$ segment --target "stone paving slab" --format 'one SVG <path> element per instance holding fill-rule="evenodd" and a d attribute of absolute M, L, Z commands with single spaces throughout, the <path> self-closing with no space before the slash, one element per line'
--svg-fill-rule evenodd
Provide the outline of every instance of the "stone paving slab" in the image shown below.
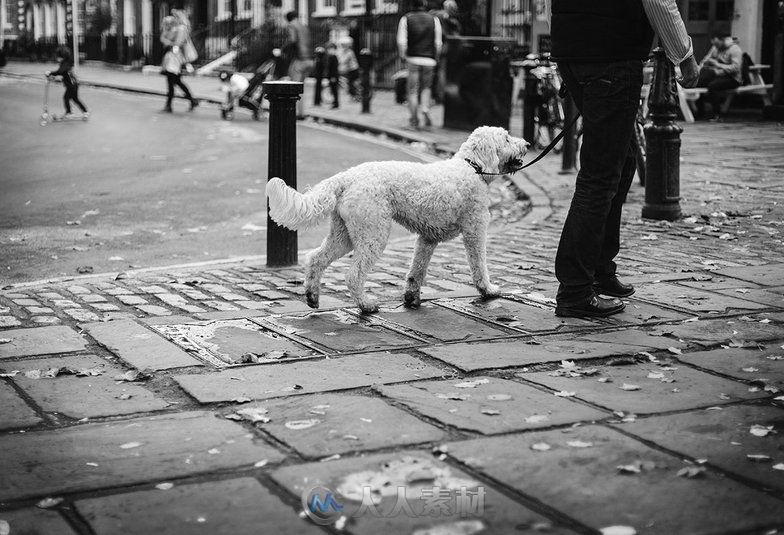
<path fill-rule="evenodd" d="M 329 455 L 438 441 L 446 436 L 443 430 L 422 421 L 400 409 L 389 405 L 379 398 L 347 394 L 327 394 L 310 396 L 298 396 L 282 400 L 276 400 L 263 405 L 269 411 L 266 415 L 272 421 L 260 425 L 263 429 L 304 456 L 311 458 L 325 457 Z"/>
<path fill-rule="evenodd" d="M 0 521 L 4 521 L 8 523 L 10 529 L 7 533 L 11 535 L 75 535 L 76 533 L 63 518 L 60 514 L 55 511 L 45 510 L 37 508 L 24 508 L 19 510 L 0 512 Z"/>
<path fill-rule="evenodd" d="M 229 468 L 248 466 L 265 459 L 274 462 L 281 460 L 283 455 L 270 446 L 257 439 L 241 426 L 206 412 L 182 413 L 82 425 L 61 429 L 0 436 L 0 451 L 15 453 L 0 456 L 0 500 L 9 500 L 140 483 L 151 480 L 185 476 Z"/>
<path fill-rule="evenodd" d="M 346 527 L 346 532 L 352 534 L 395 534 L 430 535 L 460 533 L 512 533 L 531 534 L 544 532 L 562 534 L 572 532 L 519 504 L 494 489 L 475 480 L 465 473 L 436 459 L 427 453 L 406 450 L 395 453 L 343 459 L 324 463 L 313 463 L 281 468 L 273 472 L 272 478 L 297 497 L 317 485 L 322 485 L 333 491 L 337 500 L 345 506 L 343 511 L 351 518 Z M 480 486 L 485 489 L 483 513 L 459 516 L 456 495 L 461 487 L 474 494 Z M 442 514 L 423 514 L 425 502 L 422 495 L 438 486 L 446 508 Z M 380 500 L 376 507 L 378 516 L 367 513 L 352 517 L 360 506 L 363 486 L 367 484 L 369 495 Z M 397 501 L 397 487 L 404 487 L 406 501 L 411 505 L 413 515 L 402 513 L 395 516 L 390 515 Z M 460 520 L 467 527 L 477 524 L 474 530 L 461 529 Z"/>
<path fill-rule="evenodd" d="M 266 322 L 279 328 L 338 352 L 355 351 L 367 351 L 380 350 L 412 345 L 421 343 L 417 340 L 382 327 L 371 318 L 361 318 L 340 310 L 323 312 L 314 312 L 301 316 L 275 316 L 266 318 Z"/>
<path fill-rule="evenodd" d="M 560 318 L 554 315 L 552 310 L 509 299 L 495 299 L 485 300 L 473 298 L 471 299 L 461 299 L 439 300 L 440 304 L 493 322 L 500 323 L 507 327 L 529 333 L 548 331 L 564 331 L 596 327 L 597 323 L 577 318 Z"/>
<path fill-rule="evenodd" d="M 152 489 L 76 501 L 76 508 L 97 534 L 150 535 L 257 535 L 261 533 L 274 533 L 284 535 L 324 533 L 306 520 L 298 518 L 296 511 L 271 493 L 254 478 L 245 477 L 220 481 L 179 485 L 167 490 Z"/>
<path fill-rule="evenodd" d="M 573 429 L 567 433 L 556 430 L 487 438 L 447 444 L 449 455 L 503 483 L 537 499 L 596 529 L 620 525 L 634 528 L 636 533 L 669 535 L 680 534 L 750 533 L 755 528 L 781 524 L 782 516 L 782 501 L 713 473 L 708 473 L 702 478 L 677 477 L 676 473 L 687 465 L 678 458 L 661 452 L 613 430 L 599 426 L 585 426 Z M 655 467 L 635 474 L 623 474 L 615 467 L 632 464 L 636 461 L 655 463 Z M 543 452 L 531 449 L 534 444 L 547 444 L 551 448 Z M 582 446 L 591 445 L 587 447 L 568 446 L 569 441 Z"/>
<path fill-rule="evenodd" d="M 390 383 L 439 377 L 446 373 L 407 354 L 378 353 L 353 355 L 337 358 L 282 364 L 269 364 L 235 368 L 215 373 L 175 375 L 174 379 L 180 386 L 201 403 L 228 401 L 238 398 L 264 399 L 291 395 L 347 389 L 368 386 L 377 383 Z"/>
<path fill-rule="evenodd" d="M 202 359 L 219 367 L 243 362 L 243 357 L 251 353 L 257 361 L 277 361 L 283 358 L 295 358 L 316 354 L 313 350 L 302 346 L 275 333 L 248 319 L 227 319 L 185 324 L 154 325 L 153 329 L 190 352 L 199 355 Z"/>
<path fill-rule="evenodd" d="M 762 342 L 772 340 L 784 340 L 784 325 L 772 323 L 762 323 L 760 319 L 766 318 L 777 319 L 776 314 L 766 313 L 760 316 L 752 317 L 751 321 L 746 321 L 739 318 L 702 320 L 685 322 L 678 324 L 658 326 L 651 332 L 658 332 L 674 338 L 683 340 L 705 346 L 710 346 L 737 341 L 757 341 Z M 784 314 L 779 320 L 784 319 Z"/>
<path fill-rule="evenodd" d="M 651 364 L 647 365 L 599 366 L 595 375 L 574 377 L 552 375 L 558 372 L 539 372 L 518 374 L 525 379 L 546 386 L 557 392 L 567 392 L 578 398 L 612 410 L 642 414 L 705 407 L 747 399 L 754 399 L 766 396 L 764 392 L 750 392 L 747 385 L 695 370 L 681 365 L 661 367 Z"/>
<path fill-rule="evenodd" d="M 615 325 L 652 324 L 677 320 L 687 319 L 690 315 L 686 313 L 679 312 L 656 305 L 651 304 L 637 299 L 626 299 L 626 308 L 621 313 L 605 318 L 605 322 Z"/>
<path fill-rule="evenodd" d="M 538 363 L 555 362 L 578 359 L 597 358 L 619 355 L 631 355 L 641 350 L 640 346 L 627 344 L 544 338 L 540 338 L 534 343 L 530 340 L 515 340 L 492 343 L 462 343 L 421 348 L 420 351 L 465 371 L 474 371 L 498 368 L 526 366 Z"/>
<path fill-rule="evenodd" d="M 751 288 L 751 289 L 742 288 L 743 292 L 738 292 L 738 289 L 717 290 L 717 292 L 725 295 L 732 296 L 741 297 L 746 300 L 766 305 L 767 307 L 784 308 L 784 295 L 771 291 Z"/>
<path fill-rule="evenodd" d="M 0 379 L 0 407 L 2 407 L 2 411 L 0 411 L 0 430 L 33 426 L 43 421 L 30 406 L 28 406 L 11 385 Z"/>
<path fill-rule="evenodd" d="M 695 459 L 706 459 L 708 464 L 759 483 L 768 488 L 784 491 L 784 410 L 775 407 L 755 405 L 724 406 L 721 410 L 706 410 L 645 418 L 623 425 L 624 431 L 654 442 L 668 449 Z M 772 429 L 764 436 L 757 436 L 751 433 L 752 426 Z M 763 462 L 753 462 L 746 455 L 765 455 L 770 459 Z M 778 507 L 780 514 L 784 515 L 784 503 Z"/>
<path fill-rule="evenodd" d="M 784 263 L 776 263 L 750 267 L 721 269 L 715 273 L 728 276 L 766 286 L 779 286 L 784 285 Z"/>
<path fill-rule="evenodd" d="M 601 332 L 599 333 L 589 333 L 574 339 L 579 340 L 587 340 L 597 342 L 625 344 L 625 345 L 636 346 L 641 350 L 651 351 L 667 349 L 671 347 L 680 348 L 684 348 L 688 345 L 681 341 L 662 336 L 656 331 L 648 331 L 633 328 L 629 329 Z M 661 329 L 666 330 L 667 326 Z"/>
<path fill-rule="evenodd" d="M 381 394 L 403 404 L 424 415 L 456 428 L 491 434 L 532 429 L 605 418 L 608 414 L 594 408 L 562 398 L 557 398 L 532 386 L 508 380 L 491 377 L 472 377 L 465 380 L 427 381 L 410 384 L 383 386 L 375 387 Z"/>
<path fill-rule="evenodd" d="M 45 412 L 63 414 L 74 419 L 121 415 L 165 409 L 170 405 L 140 385 L 126 382 L 119 383 L 113 378 L 125 371 L 121 368 L 113 365 L 106 360 L 94 355 L 63 357 L 31 360 L 8 363 L 2 367 L 20 371 L 13 379 Z M 25 375 L 37 371 L 43 372 L 57 367 L 65 367 L 74 370 L 92 369 L 103 374 L 94 376 L 59 375 L 53 378 L 33 378 Z"/>
<path fill-rule="evenodd" d="M 137 369 L 161 370 L 189 366 L 201 366 L 202 363 L 178 347 L 147 328 L 132 320 L 120 320 L 103 323 L 95 323 L 83 325 L 84 330 L 99 343 L 126 362 Z"/>
<path fill-rule="evenodd" d="M 681 361 L 725 375 L 747 381 L 756 381 L 773 386 L 784 392 L 784 348 L 778 345 L 767 349 L 727 347 L 713 350 L 682 354 L 677 357 Z"/>
<path fill-rule="evenodd" d="M 769 308 L 765 305 L 733 296 L 729 296 L 700 290 L 670 283 L 657 283 L 659 284 L 644 285 L 637 288 L 635 294 L 636 298 L 666 305 L 696 313 L 708 313 L 713 312 L 724 313 L 736 310 L 741 311 L 756 310 Z"/>
<path fill-rule="evenodd" d="M 401 305 L 393 308 L 382 308 L 378 315 L 382 319 L 396 324 L 405 328 L 441 341 L 469 340 L 484 339 L 510 335 L 509 331 L 502 330 L 461 315 L 452 310 L 428 303 L 423 303 L 418 309 L 407 308 Z"/>
<path fill-rule="evenodd" d="M 62 326 L 50 326 L 46 327 L 0 331 L 0 339 L 10 339 L 10 342 L 0 344 L 0 358 L 19 357 L 63 353 L 80 351 L 86 348 L 87 343 L 85 339 L 70 327 Z"/>

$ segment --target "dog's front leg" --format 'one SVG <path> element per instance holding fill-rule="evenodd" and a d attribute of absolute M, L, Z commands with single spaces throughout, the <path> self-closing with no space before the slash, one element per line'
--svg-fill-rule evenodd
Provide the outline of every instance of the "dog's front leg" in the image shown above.
<path fill-rule="evenodd" d="M 463 240 L 474 284 L 483 297 L 489 297 L 499 295 L 501 288 L 490 283 L 486 261 L 486 242 L 487 222 L 485 219 L 473 228 L 463 230 Z"/>
<path fill-rule="evenodd" d="M 410 270 L 407 276 L 406 283 L 406 288 L 404 296 L 404 304 L 406 307 L 417 308 L 420 306 L 420 291 L 426 275 L 427 269 L 437 242 L 428 240 L 420 235 L 417 240 L 415 251 Z"/>

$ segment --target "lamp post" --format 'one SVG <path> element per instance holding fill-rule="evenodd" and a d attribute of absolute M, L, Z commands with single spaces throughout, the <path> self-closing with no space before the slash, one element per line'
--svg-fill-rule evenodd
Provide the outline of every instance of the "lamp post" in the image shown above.
<path fill-rule="evenodd" d="M 649 104 L 652 122 L 645 126 L 646 156 L 645 203 L 642 210 L 642 218 L 673 221 L 681 216 L 679 188 L 679 165 L 682 128 L 674 122 L 677 116 L 677 90 L 673 65 L 668 59 L 663 49 L 659 47 L 654 50 L 654 69 Z"/>

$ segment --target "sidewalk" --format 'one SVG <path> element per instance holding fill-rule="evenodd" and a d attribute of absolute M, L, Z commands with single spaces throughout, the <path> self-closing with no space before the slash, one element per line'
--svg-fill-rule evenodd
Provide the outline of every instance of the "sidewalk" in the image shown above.
<path fill-rule="evenodd" d="M 619 274 L 638 288 L 624 313 L 602 320 L 560 319 L 553 315 L 553 259 L 575 174 L 559 174 L 560 158 L 551 156 L 513 179 L 534 204 L 529 216 L 509 224 L 500 217 L 491 229 L 488 253 L 491 278 L 505 287 L 505 297 L 484 303 L 476 297 L 459 240 L 440 245 L 433 258 L 420 310 L 401 308 L 404 276 L 414 248 L 411 239 L 389 245 L 368 286 L 385 305 L 377 316 L 359 317 L 342 284 L 348 259 L 337 262 L 324 276 L 320 312 L 313 312 L 303 304 L 302 268 L 267 269 L 262 259 L 78 278 L 0 290 L 0 475 L 0 533 L 5 520 L 14 534 L 33 527 L 44 533 L 316 533 L 323 529 L 301 518 L 302 494 L 317 484 L 331 489 L 346 509 L 332 519 L 331 532 L 362 533 L 623 533 L 775 533 L 784 529 L 784 249 L 784 127 L 771 123 L 684 124 L 681 173 L 683 219 L 673 224 L 640 220 L 644 191 L 635 183 L 624 213 Z M 393 104 L 392 92 L 378 92 L 367 116 L 352 102 L 337 112 L 307 109 L 313 119 L 345 122 L 440 151 L 455 150 L 466 134 L 437 128 L 430 132 L 405 132 L 406 108 Z M 116 83 L 142 88 L 142 74 L 117 72 Z M 365 491 L 377 499 L 376 509 L 352 516 Z M 403 510 L 397 488 L 403 486 L 414 513 Z M 200 97 L 210 89 L 193 79 L 192 85 Z"/>

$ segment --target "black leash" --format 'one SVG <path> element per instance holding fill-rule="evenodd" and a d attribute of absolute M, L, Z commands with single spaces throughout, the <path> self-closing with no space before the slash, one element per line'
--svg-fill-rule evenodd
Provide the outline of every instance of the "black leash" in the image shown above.
<path fill-rule="evenodd" d="M 530 162 L 514 170 L 501 173 L 490 173 L 482 171 L 480 166 L 476 163 L 466 158 L 465 161 L 471 165 L 475 170 L 477 174 L 484 175 L 501 175 L 512 174 L 535 164 L 550 152 L 565 136 L 568 131 L 574 126 L 581 115 L 579 112 L 568 127 L 564 128 L 537 157 Z"/>

